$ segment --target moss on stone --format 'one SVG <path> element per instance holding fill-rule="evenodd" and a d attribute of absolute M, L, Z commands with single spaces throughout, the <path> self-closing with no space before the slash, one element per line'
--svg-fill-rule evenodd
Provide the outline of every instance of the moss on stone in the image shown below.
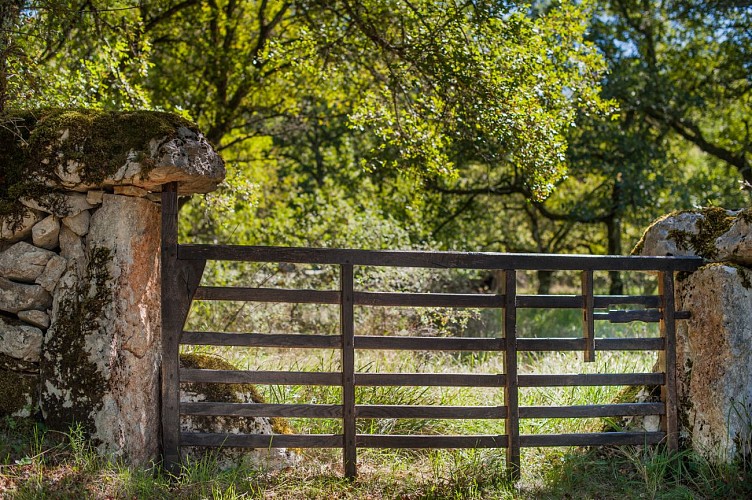
<path fill-rule="evenodd" d="M 719 266 L 726 267 L 730 267 L 736 270 L 738 276 L 739 276 L 741 285 L 746 289 L 752 290 L 752 270 L 739 264 L 728 262 L 713 262 L 715 263 L 710 263 L 699 269 L 706 269 Z"/>
<path fill-rule="evenodd" d="M 668 231 L 668 238 L 674 241 L 678 249 L 691 250 L 698 255 L 710 260 L 716 258 L 718 251 L 715 245 L 715 240 L 730 229 L 737 217 L 745 218 L 752 217 L 748 210 L 736 215 L 729 215 L 725 209 L 717 207 L 709 207 L 698 210 L 682 210 L 672 212 L 654 221 L 643 234 L 640 240 L 632 251 L 631 255 L 639 255 L 644 248 L 645 238 L 652 227 L 670 217 L 676 217 L 685 213 L 697 213 L 702 215 L 697 222 L 697 233 L 674 229 Z"/>
<path fill-rule="evenodd" d="M 9 416 L 16 415 L 22 412 L 26 414 L 22 416 L 29 416 L 35 413 L 39 394 L 39 376 L 18 373 L 13 371 L 4 370 L 0 370 L 0 416 Z"/>
<path fill-rule="evenodd" d="M 643 233 L 642 237 L 635 246 L 630 253 L 632 255 L 640 255 L 644 248 L 645 242 L 645 238 L 651 228 L 670 217 L 674 217 L 686 211 L 677 210 L 660 217 L 654 221 L 646 229 Z"/>
<path fill-rule="evenodd" d="M 20 372 L 39 375 L 39 364 L 34 362 L 27 361 L 11 357 L 4 354 L 0 354 L 0 370 L 8 370 L 16 372 Z"/>
<path fill-rule="evenodd" d="M 98 334 L 105 309 L 112 301 L 112 286 L 108 266 L 112 259 L 109 248 L 96 247 L 91 250 L 84 279 L 78 281 L 77 286 L 66 294 L 60 302 L 57 319 L 48 332 L 44 356 L 41 366 L 42 379 L 53 384 L 62 394 L 46 393 L 43 401 L 46 417 L 45 422 L 51 428 L 66 431 L 71 424 L 79 422 L 87 432 L 94 432 L 93 415 L 101 409 L 107 384 L 103 375 L 90 359 L 90 353 L 86 346 L 87 336 Z"/>
<path fill-rule="evenodd" d="M 249 394 L 253 403 L 265 403 L 264 399 L 254 384 L 224 384 L 202 383 L 185 384 L 191 392 L 204 394 L 209 401 L 240 403 L 245 402 L 240 395 Z M 195 369 L 228 370 L 237 370 L 237 367 L 217 355 L 193 353 L 180 353 L 180 366 L 184 368 Z M 281 434 L 291 434 L 292 430 L 286 420 L 280 418 L 272 417 L 270 421 L 274 433 Z"/>
<path fill-rule="evenodd" d="M 35 198 L 44 206 L 54 207 L 60 200 L 52 186 L 59 183 L 58 172 L 76 173 L 84 184 L 99 184 L 125 164 L 130 155 L 141 154 L 142 158 L 136 158 L 148 171 L 150 159 L 144 156 L 150 151 L 150 140 L 175 138 L 178 127 L 185 127 L 197 132 L 194 124 L 174 114 L 146 111 L 118 112 L 83 109 L 45 109 L 32 111 L 8 112 L 0 116 L 0 178 L 0 220 L 16 226 L 23 216 L 23 206 L 17 201 L 23 197 Z"/>

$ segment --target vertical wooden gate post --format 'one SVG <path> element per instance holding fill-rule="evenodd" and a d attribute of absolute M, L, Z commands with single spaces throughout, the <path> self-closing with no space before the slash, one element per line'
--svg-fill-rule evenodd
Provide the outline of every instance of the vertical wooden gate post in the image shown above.
<path fill-rule="evenodd" d="M 678 451 L 678 431 L 676 373 L 676 341 L 674 284 L 672 271 L 664 271 L 659 274 L 659 291 L 661 298 L 661 307 L 662 311 L 660 325 L 660 331 L 665 343 L 664 350 L 659 353 L 660 364 L 665 374 L 665 382 L 661 389 L 661 394 L 665 407 L 665 414 L 661 420 L 661 430 L 666 433 L 666 444 L 668 451 L 673 452 Z"/>
<path fill-rule="evenodd" d="M 177 473 L 180 465 L 179 440 L 180 425 L 179 418 L 179 384 L 178 361 L 179 335 L 183 326 L 177 313 L 180 302 L 180 292 L 176 278 L 177 274 L 177 254 L 178 218 L 177 183 L 164 184 L 161 199 L 162 209 L 161 234 L 161 303 L 162 325 L 162 406 L 161 410 L 163 466 L 171 472 Z"/>
<path fill-rule="evenodd" d="M 343 453 L 345 476 L 349 479 L 355 479 L 357 472 L 357 465 L 355 415 L 354 347 L 354 302 L 353 279 L 353 265 L 344 263 L 340 268 L 341 292 L 341 304 L 342 363 L 343 409 L 343 432 L 344 436 Z"/>
<path fill-rule="evenodd" d="M 595 343 L 594 320 L 594 274 L 592 270 L 583 270 L 581 277 L 582 304 L 583 326 L 583 335 L 585 339 L 584 362 L 595 362 Z"/>
<path fill-rule="evenodd" d="M 503 324 L 506 347 L 505 358 L 505 401 L 507 408 L 506 430 L 507 438 L 507 470 L 509 477 L 513 480 L 518 480 L 520 476 L 520 447 L 517 360 L 516 313 L 516 270 L 504 270 L 504 320 Z"/>
<path fill-rule="evenodd" d="M 179 349 L 180 339 L 193 297 L 201 279 L 206 260 L 198 259 L 180 261 L 178 257 L 178 206 L 177 183 L 170 183 L 163 186 L 162 196 L 161 249 L 161 304 L 162 326 L 162 351 L 161 380 L 162 396 L 161 409 L 163 466 L 172 473 L 180 472 L 180 408 Z"/>

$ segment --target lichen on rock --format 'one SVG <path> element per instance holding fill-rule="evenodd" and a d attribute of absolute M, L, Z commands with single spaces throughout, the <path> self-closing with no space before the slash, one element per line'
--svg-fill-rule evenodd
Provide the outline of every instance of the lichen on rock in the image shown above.
<path fill-rule="evenodd" d="M 43 382 L 42 407 L 47 425 L 54 429 L 66 430 L 71 423 L 80 423 L 89 434 L 94 431 L 93 414 L 100 409 L 106 385 L 106 380 L 95 362 L 90 359 L 90 353 L 86 346 L 88 336 L 97 335 L 101 322 L 105 315 L 105 309 L 110 303 L 112 281 L 107 269 L 107 261 L 111 258 L 110 249 L 100 247 L 92 249 L 84 278 L 79 281 L 75 279 L 66 280 L 74 284 L 71 288 L 56 296 L 53 311 L 54 322 L 48 331 L 45 339 L 41 370 Z M 75 275 L 75 266 L 71 267 L 69 274 Z"/>
<path fill-rule="evenodd" d="M 710 207 L 697 210 L 676 211 L 657 219 L 644 233 L 641 239 L 632 251 L 632 255 L 675 256 L 699 256 L 711 261 L 735 262 L 744 265 L 752 264 L 752 231 L 750 209 L 733 211 L 717 207 Z"/>

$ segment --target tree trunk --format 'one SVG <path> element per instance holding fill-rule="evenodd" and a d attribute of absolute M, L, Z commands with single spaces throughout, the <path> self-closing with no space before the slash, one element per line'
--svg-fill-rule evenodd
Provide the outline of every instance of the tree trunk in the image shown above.
<path fill-rule="evenodd" d="M 8 93 L 9 63 L 13 49 L 13 39 L 14 31 L 17 26 L 21 7 L 23 2 L 20 0 L 0 0 L 0 112 L 4 111 L 9 97 Z"/>
<path fill-rule="evenodd" d="M 537 293 L 541 295 L 545 295 L 549 294 L 552 282 L 553 275 L 553 271 L 547 270 L 537 270 L 538 284 L 538 288 Z"/>
<path fill-rule="evenodd" d="M 621 222 L 621 218 L 615 214 L 606 221 L 607 231 L 607 246 L 609 255 L 622 255 Z M 609 271 L 609 294 L 614 295 L 622 295 L 624 290 L 624 285 L 619 271 Z"/>

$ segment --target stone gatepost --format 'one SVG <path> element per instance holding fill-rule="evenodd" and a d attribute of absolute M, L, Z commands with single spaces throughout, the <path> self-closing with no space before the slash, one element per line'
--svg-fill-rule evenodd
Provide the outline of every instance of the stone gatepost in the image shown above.
<path fill-rule="evenodd" d="M 685 447 L 692 447 L 711 460 L 725 462 L 750 456 L 752 450 L 752 209 L 735 211 L 711 208 L 697 211 L 676 212 L 659 219 L 647 230 L 634 252 L 643 255 L 697 255 L 706 258 L 706 265 L 691 274 L 679 274 L 676 281 L 677 309 L 691 311 L 690 320 L 677 322 L 677 386 L 679 402 L 680 437 Z"/>
<path fill-rule="evenodd" d="M 159 194 L 162 184 L 178 181 L 180 194 L 209 192 L 224 178 L 224 163 L 195 126 L 175 115 L 151 112 L 123 113 L 52 110 L 4 117 L 0 135 L 0 312 L 0 416 L 37 417 L 50 428 L 67 432 L 72 424 L 80 424 L 102 454 L 140 465 L 159 456 L 161 332 L 160 301 L 160 219 Z"/>

